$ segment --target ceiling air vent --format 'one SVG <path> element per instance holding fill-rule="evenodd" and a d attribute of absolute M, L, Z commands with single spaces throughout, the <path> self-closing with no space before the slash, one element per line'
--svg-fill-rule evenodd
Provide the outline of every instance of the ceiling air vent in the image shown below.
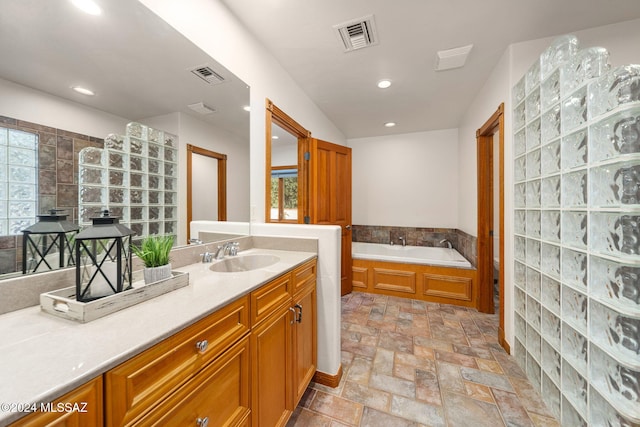
<path fill-rule="evenodd" d="M 200 66 L 202 67 L 197 67 L 191 70 L 191 72 L 202 79 L 208 83 L 213 84 L 217 84 L 221 83 L 225 81 L 225 78 L 208 66 Z"/>
<path fill-rule="evenodd" d="M 346 22 L 333 27 L 341 41 L 342 41 L 345 52 L 348 52 L 377 44 L 378 43 L 377 32 L 375 27 L 375 23 L 373 15 L 369 15 L 362 18 Z"/>
<path fill-rule="evenodd" d="M 445 50 L 438 51 L 436 56 L 435 71 L 441 71 L 463 67 L 472 48 L 473 48 L 473 44 Z"/>
<path fill-rule="evenodd" d="M 196 103 L 188 105 L 188 108 L 200 114 L 204 115 L 211 114 L 217 111 L 214 108 L 207 105 L 202 102 L 198 102 L 200 103 Z"/>

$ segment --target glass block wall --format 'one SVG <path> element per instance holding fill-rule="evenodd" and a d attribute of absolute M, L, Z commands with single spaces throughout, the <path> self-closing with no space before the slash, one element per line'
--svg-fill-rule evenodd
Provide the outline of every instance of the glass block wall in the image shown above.
<path fill-rule="evenodd" d="M 611 69 L 608 63 L 608 52 L 601 48 L 580 49 L 576 36 L 564 36 L 554 41 L 513 88 L 514 170 L 515 331 L 514 356 L 563 425 L 622 426 L 640 425 L 640 65 L 629 65 Z"/>
<path fill-rule="evenodd" d="M 23 229 L 36 222 L 38 194 L 37 182 L 38 170 L 38 135 L 35 133 L 0 127 L 0 236 L 13 235 L 19 235 Z"/>
<path fill-rule="evenodd" d="M 135 231 L 137 236 L 158 235 L 176 235 L 178 214 L 177 210 L 178 144 L 177 136 L 136 123 L 128 123 L 125 136 L 110 134 L 105 140 L 104 149 L 91 147 L 81 150 L 79 157 L 79 222 L 81 226 L 91 225 L 91 217 L 98 216 L 103 209 L 109 209 L 111 215 L 119 217 L 121 223 Z"/>

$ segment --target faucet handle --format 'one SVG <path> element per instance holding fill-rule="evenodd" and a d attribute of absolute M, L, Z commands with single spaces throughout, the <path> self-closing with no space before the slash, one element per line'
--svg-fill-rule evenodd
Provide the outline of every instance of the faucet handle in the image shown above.
<path fill-rule="evenodd" d="M 230 250 L 229 255 L 232 256 L 236 256 L 238 252 L 239 248 L 239 242 L 232 242 L 230 246 Z"/>

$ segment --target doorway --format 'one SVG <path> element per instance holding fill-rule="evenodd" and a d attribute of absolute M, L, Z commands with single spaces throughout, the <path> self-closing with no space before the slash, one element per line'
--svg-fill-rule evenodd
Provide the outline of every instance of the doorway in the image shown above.
<path fill-rule="evenodd" d="M 479 293 L 478 310 L 485 313 L 495 313 L 497 304 L 499 315 L 498 339 L 501 346 L 509 353 L 509 346 L 505 339 L 504 322 L 504 103 L 502 103 L 495 112 L 477 131 L 478 207 L 477 277 Z M 493 273 L 497 267 L 497 275 Z"/>
<path fill-rule="evenodd" d="M 190 222 L 196 220 L 205 220 L 226 221 L 226 167 L 227 155 L 187 144 L 187 242 L 190 238 Z M 195 193 L 199 197 L 192 197 Z"/>
<path fill-rule="evenodd" d="M 312 224 L 336 225 L 341 227 L 341 295 L 349 294 L 352 288 L 351 225 L 351 148 L 312 138 L 309 132 L 267 99 L 266 104 L 266 182 L 265 197 L 266 201 L 265 218 L 266 222 L 290 222 Z M 287 149 L 283 148 L 279 141 L 284 138 L 292 140 Z M 289 202 L 297 197 L 297 216 Z M 297 164 L 292 164 L 297 155 Z M 273 136 L 281 136 L 277 140 Z M 291 178 L 288 183 L 285 178 Z M 297 194 L 292 191 L 295 187 Z"/>

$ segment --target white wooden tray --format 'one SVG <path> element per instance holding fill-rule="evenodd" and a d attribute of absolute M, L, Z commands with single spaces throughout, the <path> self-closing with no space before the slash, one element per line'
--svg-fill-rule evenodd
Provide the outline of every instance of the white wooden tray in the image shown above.
<path fill-rule="evenodd" d="M 75 286 L 40 294 L 40 300 L 41 310 L 53 315 L 85 323 L 172 291 L 188 285 L 188 273 L 172 271 L 172 277 L 167 279 L 145 285 L 143 281 L 133 283 L 133 288 L 119 293 L 88 302 L 80 302 L 75 299 L 76 291 Z"/>

